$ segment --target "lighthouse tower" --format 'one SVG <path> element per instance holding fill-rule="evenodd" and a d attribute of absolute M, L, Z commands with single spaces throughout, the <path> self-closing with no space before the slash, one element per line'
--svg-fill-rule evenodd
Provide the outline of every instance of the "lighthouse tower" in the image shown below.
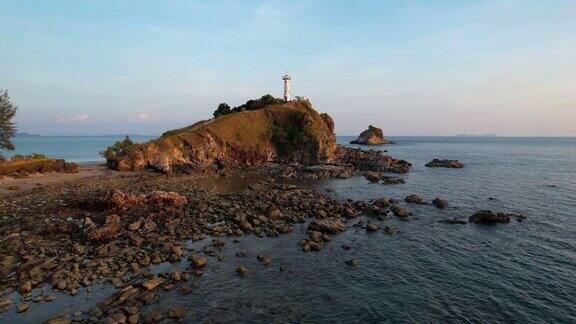
<path fill-rule="evenodd" d="M 284 79 L 284 100 L 287 101 L 291 101 L 291 94 L 290 85 L 291 77 L 287 72 L 282 78 L 283 81 Z"/>

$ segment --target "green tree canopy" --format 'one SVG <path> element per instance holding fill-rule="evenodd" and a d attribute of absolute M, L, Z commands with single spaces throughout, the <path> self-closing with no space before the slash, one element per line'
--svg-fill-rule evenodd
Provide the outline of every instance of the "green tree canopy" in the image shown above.
<path fill-rule="evenodd" d="M 4 90 L 0 90 L 0 149 L 10 150 L 14 150 L 15 147 L 12 140 L 15 135 L 16 131 L 16 125 L 12 120 L 16 113 L 17 107 L 11 103 L 9 98 L 8 91 Z"/>
<path fill-rule="evenodd" d="M 231 108 L 228 104 L 224 103 L 220 103 L 217 109 L 213 112 L 214 117 L 217 117 L 228 114 L 231 112 Z"/>

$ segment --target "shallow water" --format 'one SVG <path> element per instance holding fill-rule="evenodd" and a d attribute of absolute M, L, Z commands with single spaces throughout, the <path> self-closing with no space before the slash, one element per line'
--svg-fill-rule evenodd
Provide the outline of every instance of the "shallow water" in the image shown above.
<path fill-rule="evenodd" d="M 406 159 L 414 164 L 413 171 L 404 176 L 407 184 L 387 186 L 369 183 L 362 177 L 326 180 L 314 185 L 320 190 L 331 189 L 329 194 L 340 199 L 370 200 L 385 196 L 401 199 L 409 193 L 418 193 L 427 198 L 443 197 L 449 200 L 451 207 L 443 211 L 427 205 L 408 206 L 415 215 L 406 223 L 391 217 L 386 223 L 399 229 L 400 233 L 394 236 L 353 229 L 333 237 L 321 252 L 302 253 L 296 243 L 306 235 L 303 227 L 298 227 L 293 234 L 274 239 L 246 236 L 239 245 L 228 243 L 224 251 L 225 263 L 212 260 L 204 277 L 195 280 L 198 287 L 190 296 L 183 297 L 174 292 L 160 304 L 150 308 L 182 306 L 188 309 L 187 320 L 217 322 L 463 322 L 576 322 L 576 238 L 576 221 L 574 217 L 576 190 L 576 141 L 572 139 L 427 138 L 399 138 L 399 145 L 383 147 L 393 156 Z M 452 225 L 438 223 L 439 219 L 465 217 L 482 208 L 525 214 L 528 218 L 523 222 L 492 226 L 470 224 Z M 456 158 L 466 163 L 466 167 L 458 170 L 425 168 L 424 164 L 433 158 Z M 274 265 L 266 269 L 255 258 L 260 252 L 274 259 Z M 235 270 L 240 263 L 248 264 L 251 272 L 247 278 L 236 277 Z M 353 269 L 343 263 L 352 258 L 358 259 L 359 266 Z M 239 251 L 248 253 L 248 259 L 238 259 L 233 256 Z M 342 250 L 341 243 L 353 246 L 351 251 Z M 279 270 L 281 264 L 287 271 Z"/>
<path fill-rule="evenodd" d="M 407 205 L 414 214 L 406 223 L 392 217 L 383 223 L 396 227 L 400 232 L 392 237 L 381 232 L 367 234 L 364 230 L 350 228 L 355 221 L 348 222 L 349 230 L 334 237 L 321 252 L 302 253 L 296 243 L 306 237 L 305 226 L 297 226 L 292 234 L 276 238 L 243 237 L 237 245 L 228 240 L 223 252 L 224 263 L 211 257 L 202 277 L 192 279 L 196 288 L 192 294 L 183 297 L 175 290 L 167 293 L 167 297 L 145 309 L 144 313 L 159 307 L 166 309 L 181 306 L 187 309 L 186 322 L 342 322 L 576 322 L 576 218 L 576 139 L 448 138 L 394 138 L 400 144 L 383 147 L 390 155 L 410 161 L 414 166 L 410 173 L 402 176 L 407 184 L 388 186 L 370 183 L 362 177 L 305 183 L 339 199 L 370 200 L 386 196 L 402 200 L 407 194 L 418 193 L 429 201 L 438 196 L 449 200 L 450 207 L 444 211 L 425 205 Z M 468 216 L 481 208 L 527 215 L 526 221 L 492 226 L 471 224 L 453 225 L 438 223 L 440 219 Z M 467 164 L 463 169 L 424 168 L 424 164 L 434 158 L 456 158 Z M 267 268 L 257 263 L 256 254 L 265 254 L 273 259 L 273 265 Z M 241 263 L 251 268 L 247 278 L 239 278 L 234 271 Z M 22 316 L 13 314 L 0 315 L 11 321 L 27 321 L 35 312 Z M 189 243 L 188 249 L 200 249 L 210 241 Z M 348 267 L 344 262 L 353 258 L 360 262 L 357 268 Z M 161 270 L 187 266 L 183 262 L 177 265 L 163 264 Z M 235 258 L 235 252 L 247 252 L 248 258 Z M 354 248 L 348 251 L 341 248 L 342 243 Z M 350 138 L 339 138 L 345 144 Z"/>

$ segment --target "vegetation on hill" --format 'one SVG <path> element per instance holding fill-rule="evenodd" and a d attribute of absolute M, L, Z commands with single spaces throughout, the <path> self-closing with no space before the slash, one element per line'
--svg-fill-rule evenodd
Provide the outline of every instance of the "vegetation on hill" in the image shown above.
<path fill-rule="evenodd" d="M 248 100 L 245 104 L 232 108 L 228 104 L 224 103 L 220 103 L 217 109 L 213 113 L 214 117 L 217 117 L 229 114 L 234 112 L 238 112 L 248 110 L 256 110 L 261 109 L 268 106 L 285 103 L 284 99 L 276 98 L 269 94 L 265 94 L 261 98 Z"/>
<path fill-rule="evenodd" d="M 108 162 L 118 160 L 118 159 L 131 153 L 135 145 L 135 144 L 127 135 L 122 141 L 116 141 L 113 145 L 109 147 L 104 151 L 100 153 L 105 157 Z M 116 166 L 110 165 L 111 168 Z"/>
<path fill-rule="evenodd" d="M 308 134 L 305 129 L 303 121 L 304 121 L 305 115 L 299 112 L 291 112 L 288 118 L 289 122 L 283 125 L 272 125 L 270 129 L 272 133 L 272 140 L 275 146 L 277 153 L 281 156 L 288 156 L 303 146 L 308 138 Z"/>
<path fill-rule="evenodd" d="M 10 150 L 14 150 L 15 147 L 12 140 L 16 133 L 16 126 L 12 120 L 16 113 L 17 107 L 10 102 L 10 99 L 7 91 L 0 90 L 0 149 Z"/>

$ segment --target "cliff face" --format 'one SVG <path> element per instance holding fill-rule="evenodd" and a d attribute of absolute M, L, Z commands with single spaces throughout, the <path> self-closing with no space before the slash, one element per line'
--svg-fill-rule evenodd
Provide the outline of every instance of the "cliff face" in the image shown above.
<path fill-rule="evenodd" d="M 127 154 L 107 160 L 109 166 L 120 171 L 135 171 L 149 168 L 165 172 L 190 169 L 217 168 L 245 164 L 257 164 L 271 161 L 288 162 L 297 162 L 305 164 L 330 163 L 337 158 L 338 150 L 333 130 L 334 124 L 331 118 L 326 114 L 318 114 L 308 101 L 294 101 L 257 110 L 239 112 L 196 124 L 186 128 L 169 132 L 160 138 L 147 143 L 134 145 Z"/>

